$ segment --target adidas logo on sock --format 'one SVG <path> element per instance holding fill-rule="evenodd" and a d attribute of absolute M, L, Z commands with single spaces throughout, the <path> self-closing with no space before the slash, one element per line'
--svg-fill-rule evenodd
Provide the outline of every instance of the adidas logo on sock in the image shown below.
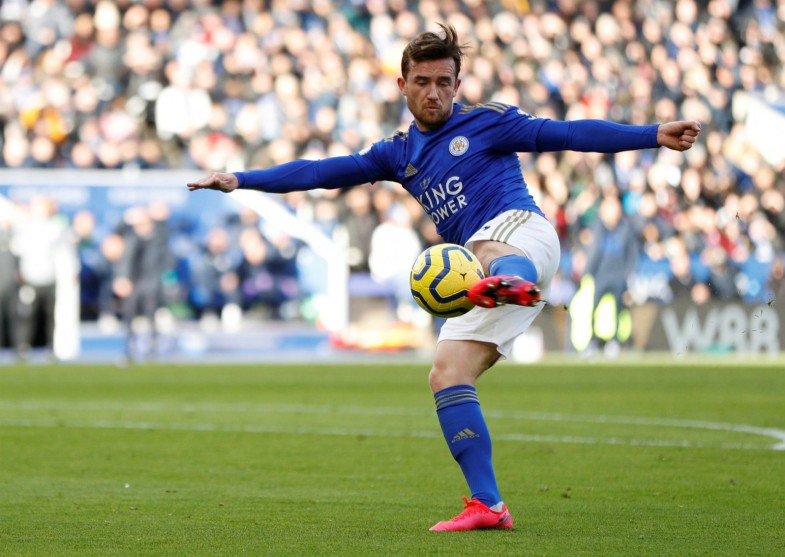
<path fill-rule="evenodd" d="M 480 437 L 480 435 L 472 431 L 468 428 L 467 428 L 457 433 L 452 439 L 450 443 L 455 443 L 459 441 L 467 439 Z"/>

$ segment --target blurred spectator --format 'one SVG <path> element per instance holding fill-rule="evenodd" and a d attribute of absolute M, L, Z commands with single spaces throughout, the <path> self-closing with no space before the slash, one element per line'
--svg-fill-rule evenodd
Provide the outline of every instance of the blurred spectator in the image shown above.
<path fill-rule="evenodd" d="M 348 253 L 349 265 L 352 272 L 369 272 L 368 262 L 371 249 L 371 237 L 374 230 L 379 224 L 379 215 L 374 211 L 372 194 L 367 188 L 355 187 L 346 192 L 344 198 L 343 211 L 339 219 L 345 232 L 348 243 Z"/>
<path fill-rule="evenodd" d="M 617 183 L 623 207 L 644 239 L 636 277 L 659 276 L 662 288 L 636 281 L 635 303 L 662 299 L 671 275 L 670 239 L 683 241 L 695 280 L 709 287 L 713 295 L 760 302 L 771 289 L 767 286 L 785 247 L 785 160 L 763 153 L 744 109 L 754 97 L 770 108 L 784 105 L 785 7 L 770 0 L 671 0 L 631 3 L 625 0 L 597 2 L 304 2 L 134 2 L 34 0 L 0 4 L 0 168 L 191 168 L 224 170 L 260 167 L 298 157 L 313 158 L 354 152 L 407 126 L 411 118 L 396 88 L 401 46 L 418 32 L 447 20 L 472 42 L 458 102 L 510 102 L 538 116 L 560 119 L 606 118 L 634 124 L 695 117 L 704 124 L 700 143 L 685 155 L 655 151 L 603 155 L 574 153 L 523 154 L 520 161 L 532 194 L 553 218 L 564 247 L 565 281 L 574 287 L 603 191 Z M 388 195 L 383 188 L 357 188 L 348 192 L 286 198 L 292 209 L 349 245 L 352 272 L 368 273 L 371 232 L 383 222 Z M 262 231 L 265 240 L 308 296 L 319 292 L 317 255 L 300 246 L 278 247 L 279 238 Z M 419 209 L 411 212 L 411 226 L 426 244 L 436 243 L 432 226 Z M 203 291 L 193 298 L 200 314 Z"/>
<path fill-rule="evenodd" d="M 738 298 L 738 293 L 735 286 L 738 269 L 732 262 L 728 256 L 727 252 L 720 246 L 707 246 L 700 254 L 700 263 L 703 268 L 703 275 L 713 298 L 723 300 L 734 299 Z"/>
<path fill-rule="evenodd" d="M 285 261 L 273 246 L 267 243 L 256 228 L 246 228 L 240 234 L 239 243 L 242 253 L 242 260 L 238 270 L 242 300 L 241 305 L 244 310 L 250 310 L 276 319 L 297 317 L 297 309 L 288 310 L 286 305 L 290 302 L 298 303 L 299 291 L 297 278 L 289 273 Z"/>
<path fill-rule="evenodd" d="M 773 262 L 769 285 L 771 298 L 767 299 L 767 304 L 771 304 L 777 301 L 785 300 L 785 257 L 781 256 Z"/>
<path fill-rule="evenodd" d="M 592 240 L 586 257 L 585 274 L 593 278 L 593 312 L 594 316 L 593 329 L 594 337 L 601 347 L 613 350 L 612 346 L 627 342 L 630 336 L 628 281 L 638 261 L 639 239 L 628 217 L 623 213 L 620 200 L 614 193 L 605 196 L 600 203 L 598 219 L 593 229 Z"/>
<path fill-rule="evenodd" d="M 409 284 L 409 276 L 413 262 L 424 248 L 412 226 L 409 211 L 403 205 L 395 204 L 387 209 L 380 225 L 374 229 L 371 238 L 369 264 L 372 278 L 387 288 L 390 293 L 392 314 L 399 320 L 405 322 L 412 322 L 418 314 L 417 306 L 411 294 L 411 288 Z"/>
<path fill-rule="evenodd" d="M 16 330 L 18 297 L 17 272 L 17 259 L 11 248 L 13 232 L 10 209 L 0 208 L 0 349 L 16 347 Z"/>
<path fill-rule="evenodd" d="M 72 218 L 72 228 L 77 245 L 80 261 L 80 312 L 82 320 L 94 320 L 98 318 L 100 311 L 100 294 L 105 262 L 104 257 L 101 252 L 101 239 L 96 228 L 96 216 L 88 210 L 80 210 Z"/>
<path fill-rule="evenodd" d="M 163 223 L 153 219 L 154 211 L 147 207 L 135 207 L 128 210 L 124 216 L 124 247 L 122 256 L 118 263 L 113 283 L 114 291 L 122 301 L 122 314 L 127 333 L 127 354 L 130 359 L 156 352 L 158 335 L 156 320 L 156 311 L 163 306 L 163 278 L 166 271 L 171 269 L 171 256 L 169 251 L 167 230 Z"/>
<path fill-rule="evenodd" d="M 239 268 L 239 278 L 242 295 L 242 309 L 247 310 L 253 308 L 266 310 L 275 316 L 281 301 L 277 293 L 276 280 L 270 268 L 270 251 L 269 247 L 262 238 L 258 231 L 252 228 L 247 228 L 240 233 L 239 243 L 242 254 L 242 261 Z"/>
<path fill-rule="evenodd" d="M 119 275 L 126 248 L 125 238 L 120 233 L 114 232 L 109 234 L 101 241 L 100 248 L 101 257 L 95 268 L 99 283 L 97 295 L 99 319 L 99 324 L 105 329 L 115 329 L 119 319 L 123 317 L 123 300 L 127 293 L 127 284 L 122 280 L 115 282 Z"/>
<path fill-rule="evenodd" d="M 21 225 L 16 229 L 12 242 L 12 248 L 19 261 L 19 325 L 17 331 L 20 352 L 24 355 L 34 347 L 43 346 L 49 354 L 53 354 L 54 340 L 57 268 L 56 263 L 61 252 L 68 243 L 67 221 L 57 213 L 57 207 L 51 199 L 39 196 L 31 200 L 26 217 Z"/>
<path fill-rule="evenodd" d="M 671 275 L 669 283 L 669 296 L 662 301 L 678 304 L 691 303 L 699 305 L 706 303 L 711 295 L 708 285 L 695 279 L 691 266 L 690 256 L 683 244 L 677 243 L 672 246 L 669 260 Z"/>
<path fill-rule="evenodd" d="M 238 308 L 242 302 L 239 271 L 241 259 L 241 254 L 231 246 L 229 234 L 224 227 L 215 227 L 208 231 L 203 251 L 195 256 L 191 264 L 193 285 L 191 297 L 197 316 L 203 319 L 206 325 L 210 325 L 215 318 L 220 318 L 227 307 Z"/>
<path fill-rule="evenodd" d="M 263 234 L 271 249 L 271 257 L 269 257 L 269 268 L 274 277 L 279 301 L 273 315 L 278 318 L 287 319 L 293 319 L 300 316 L 300 310 L 299 305 L 304 294 L 300 288 L 299 271 L 296 258 L 298 250 L 302 248 L 299 243 L 289 236 L 280 232 L 274 233 L 263 229 Z"/>
<path fill-rule="evenodd" d="M 151 250 L 155 253 L 153 257 L 156 261 L 155 271 L 158 275 L 158 307 L 165 307 L 182 301 L 183 295 L 178 284 L 175 256 L 171 244 L 171 210 L 168 204 L 162 201 L 155 201 L 146 207 L 153 227 L 152 235 L 149 241 L 153 244 Z"/>

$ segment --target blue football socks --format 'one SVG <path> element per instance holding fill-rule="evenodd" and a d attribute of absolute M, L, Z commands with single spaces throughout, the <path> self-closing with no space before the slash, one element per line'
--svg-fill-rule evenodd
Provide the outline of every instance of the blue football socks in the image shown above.
<path fill-rule="evenodd" d="M 501 501 L 492 463 L 492 445 L 489 432 L 483 415 L 475 388 L 470 385 L 458 385 L 441 390 L 434 395 L 438 417 L 445 439 L 454 458 L 460 466 L 473 497 L 490 507 L 495 505 Z"/>
<path fill-rule="evenodd" d="M 538 282 L 538 274 L 535 265 L 531 260 L 524 256 L 513 254 L 509 254 L 492 260 L 489 266 L 489 276 L 495 276 L 499 275 L 508 276 L 516 276 L 535 284 Z"/>

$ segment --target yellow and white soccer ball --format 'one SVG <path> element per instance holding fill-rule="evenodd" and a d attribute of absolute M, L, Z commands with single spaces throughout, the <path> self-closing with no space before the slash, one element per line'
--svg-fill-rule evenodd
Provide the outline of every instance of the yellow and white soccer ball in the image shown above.
<path fill-rule="evenodd" d="M 413 265 L 410 276 L 411 293 L 418 305 L 432 315 L 445 318 L 463 315 L 474 307 L 467 296 L 469 289 L 484 277 L 481 265 L 476 256 L 466 248 L 455 244 L 443 243 L 428 248 L 417 257 Z"/>

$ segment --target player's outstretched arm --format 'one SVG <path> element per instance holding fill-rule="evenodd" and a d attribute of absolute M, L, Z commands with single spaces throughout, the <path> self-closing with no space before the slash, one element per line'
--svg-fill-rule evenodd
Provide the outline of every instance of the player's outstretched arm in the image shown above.
<path fill-rule="evenodd" d="M 208 189 L 221 191 L 225 193 L 231 192 L 237 189 L 239 185 L 238 179 L 233 173 L 213 172 L 205 177 L 196 181 L 187 183 L 187 186 L 190 191 L 201 189 Z"/>
<path fill-rule="evenodd" d="M 700 123 L 696 121 L 675 121 L 666 123 L 660 124 L 657 131 L 657 139 L 658 145 L 677 151 L 684 151 L 690 149 L 695 142 L 700 132 L 701 128 Z"/>
<path fill-rule="evenodd" d="M 213 172 L 206 177 L 186 184 L 189 190 L 206 189 L 218 190 L 227 193 L 240 189 L 249 189 L 278 194 L 296 191 L 306 191 L 320 188 L 335 189 L 354 186 L 383 179 L 395 179 L 394 172 L 367 173 L 353 156 L 346 155 L 319 160 L 311 160 L 299 159 L 267 168 L 234 173 Z"/>

